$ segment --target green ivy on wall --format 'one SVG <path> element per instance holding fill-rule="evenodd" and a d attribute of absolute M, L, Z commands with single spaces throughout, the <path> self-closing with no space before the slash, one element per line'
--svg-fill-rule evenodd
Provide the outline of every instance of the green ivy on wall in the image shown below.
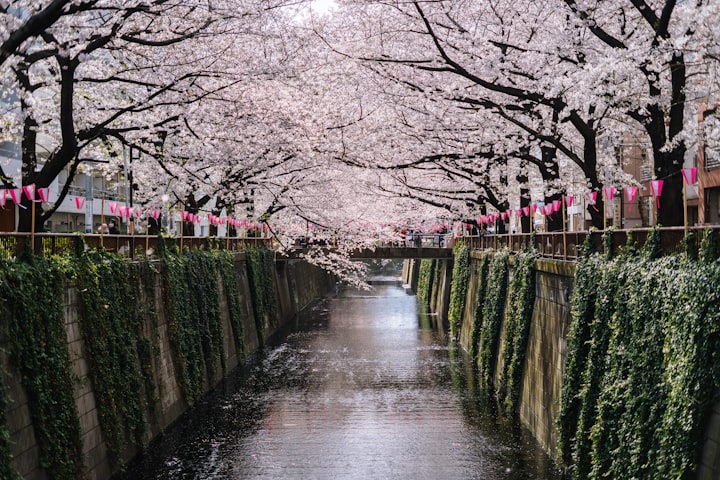
<path fill-rule="evenodd" d="M 488 385 L 492 384 L 497 364 L 497 357 L 503 316 L 505 309 L 508 275 L 508 260 L 509 256 L 507 252 L 497 252 L 491 258 L 488 269 L 487 284 L 483 305 L 481 333 L 480 331 L 479 361 L 482 378 Z"/>
<path fill-rule="evenodd" d="M 693 478 L 697 468 L 706 426 L 720 381 L 720 292 L 717 287 L 720 281 L 720 264 L 712 257 L 689 255 L 658 258 L 659 236 L 653 232 L 640 255 L 622 254 L 610 260 L 594 255 L 579 262 L 572 302 L 571 326 L 568 341 L 568 355 L 559 427 L 563 459 L 571 459 L 575 478 L 639 478 L 648 479 Z"/>
<path fill-rule="evenodd" d="M 454 260 L 449 305 L 448 319 L 450 327 L 450 333 L 452 338 L 458 338 L 460 333 L 460 328 L 466 301 L 470 274 L 470 248 L 463 243 L 457 243 L 453 248 Z"/>
<path fill-rule="evenodd" d="M 198 319 L 193 318 L 192 308 L 189 304 L 192 300 L 190 299 L 191 291 L 188 285 L 186 275 L 187 263 L 184 256 L 169 254 L 164 257 L 165 266 L 164 277 L 165 300 L 171 318 L 169 333 L 175 356 L 178 379 L 186 401 L 191 404 L 200 396 L 202 385 L 203 358 L 199 331 L 196 324 Z"/>
<path fill-rule="evenodd" d="M 536 273 L 535 265 L 538 254 L 534 252 L 522 252 L 515 255 L 511 281 L 508 293 L 508 311 L 506 317 L 506 328 L 502 382 L 498 392 L 500 399 L 504 401 L 506 413 L 515 414 L 518 408 L 527 348 L 536 293 L 535 283 Z"/>
<path fill-rule="evenodd" d="M 437 261 L 434 259 L 421 259 L 420 263 L 418 279 L 417 294 L 418 300 L 423 304 L 428 305 L 430 301 L 432 293 L 435 270 Z"/>
<path fill-rule="evenodd" d="M 235 342 L 236 350 L 239 360 L 244 358 L 244 329 L 242 315 L 242 308 L 240 299 L 237 275 L 235 269 L 234 257 L 232 253 L 223 250 L 216 253 L 216 260 L 221 276 L 230 319 L 231 326 Z"/>
<path fill-rule="evenodd" d="M 155 418 L 157 414 L 157 407 L 160 401 L 153 368 L 153 364 L 159 360 L 160 348 L 159 350 L 160 338 L 158 320 L 158 313 L 156 307 L 156 279 L 160 272 L 147 258 L 130 264 L 130 281 L 134 287 L 135 299 L 133 314 L 133 323 L 136 334 L 137 348 L 141 376 L 144 384 L 146 405 L 151 416 Z"/>
<path fill-rule="evenodd" d="M 248 270 L 249 287 L 251 294 L 258 334 L 260 336 L 265 329 L 266 315 L 271 324 L 277 320 L 278 312 L 278 302 L 274 285 L 274 253 L 270 250 L 264 247 L 250 247 L 245 250 L 246 256 L 246 263 Z"/>
<path fill-rule="evenodd" d="M 0 478 L 10 480 L 19 480 L 21 478 L 12 465 L 12 451 L 9 432 L 6 424 L 4 421 L 0 423 Z M 2 374 L 0 371 L 0 419 L 7 419 L 7 412 L 8 400 L 7 388 Z"/>
<path fill-rule="evenodd" d="M 63 314 L 63 272 L 54 261 L 28 256 L 24 259 L 15 261 L 0 260 L 0 316 L 3 320 L 2 327 L 2 342 L 7 353 L 12 367 L 21 375 L 21 382 L 28 396 L 28 405 L 39 450 L 40 465 L 55 479 L 75 479 L 81 477 L 83 466 L 80 426 L 74 396 L 74 384 Z M 5 464 L 0 469 L 9 479 L 15 476 L 10 465 Z M 7 440 L 7 431 L 3 431 L 0 435 Z M 7 456 L 4 452 L 0 460 L 4 462 Z"/>
<path fill-rule="evenodd" d="M 428 300 L 428 304 L 429 308 L 433 308 L 433 302 L 437 302 L 437 300 L 440 294 L 439 292 L 441 288 L 443 281 L 443 276 L 445 273 L 445 269 L 449 261 L 447 260 L 435 260 L 434 263 L 435 266 L 431 284 L 429 288 L 430 294 Z"/>
<path fill-rule="evenodd" d="M 584 373 L 591 347 L 591 333 L 595 311 L 596 293 L 595 284 L 599 272 L 598 255 L 580 260 L 576 266 L 574 287 L 571 305 L 571 319 L 567 340 L 567 356 L 563 381 L 563 387 L 561 401 L 561 409 L 558 422 L 559 428 L 559 435 L 558 446 L 565 463 L 569 465 L 572 460 L 572 451 L 580 413 L 583 403 L 580 395 L 584 382 Z"/>
<path fill-rule="evenodd" d="M 215 251 L 177 253 L 176 249 L 164 250 L 159 269 L 150 261 L 133 262 L 111 253 L 78 248 L 75 256 L 54 257 L 51 261 L 27 254 L 20 260 L 0 260 L 0 314 L 4 320 L 0 333 L 12 370 L 20 373 L 39 448 L 40 463 L 51 479 L 82 479 L 83 463 L 79 418 L 74 398 L 75 379 L 68 345 L 63 307 L 66 278 L 75 283 L 80 329 L 84 342 L 84 353 L 95 397 L 99 420 L 111 462 L 118 464 L 130 438 L 137 446 L 143 446 L 147 429 L 147 412 L 154 417 L 159 399 L 153 366 L 159 353 L 159 336 L 155 292 L 157 276 L 161 270 L 166 309 L 170 316 L 170 342 L 174 352 L 179 383 L 189 404 L 202 394 L 204 379 L 214 379 L 218 365 L 225 370 L 224 339 L 219 299 L 219 281 L 223 282 L 231 324 L 239 356 L 244 352 L 242 312 L 233 257 L 229 252 Z M 0 421 L 0 478 L 16 479 L 20 477 L 12 466 L 10 436 L 5 423 Z M 5 416 L 10 399 L 0 376 L 0 415 Z M 261 264 L 266 271 L 273 258 L 262 253 Z"/>
<path fill-rule="evenodd" d="M 218 273 L 215 256 L 210 251 L 198 251 L 187 253 L 186 251 L 188 288 L 196 292 L 192 297 L 193 312 L 200 331 L 202 348 L 207 374 L 207 378 L 212 379 L 216 377 L 217 365 L 219 360 L 222 371 L 226 370 L 224 350 L 224 336 L 220 311 Z"/>
<path fill-rule="evenodd" d="M 484 253 L 480 255 L 478 269 L 477 269 L 479 277 L 477 283 L 478 292 L 476 297 L 477 299 L 474 311 L 473 326 L 471 337 L 471 358 L 477 360 L 479 352 L 480 336 L 484 319 L 483 315 L 485 300 L 487 296 L 487 279 L 490 261 L 490 254 Z"/>
<path fill-rule="evenodd" d="M 211 252 L 196 251 L 179 254 L 168 253 L 165 257 L 164 281 L 165 297 L 170 318 L 170 339 L 175 355 L 180 384 L 186 401 L 190 404 L 194 403 L 202 393 L 206 371 L 209 380 L 214 377 L 218 360 L 224 370 L 224 349 L 222 325 L 219 308 L 218 285 L 218 275 Z"/>
<path fill-rule="evenodd" d="M 78 310 L 80 314 L 80 328 L 84 341 L 86 359 L 89 365 L 88 374 L 93 386 L 101 429 L 108 448 L 108 455 L 112 464 L 117 465 L 126 446 L 126 440 L 128 433 L 136 445 L 143 445 L 147 426 L 144 412 L 146 406 L 140 393 L 146 385 L 141 372 L 138 344 L 144 342 L 139 340 L 142 336 L 141 326 L 134 314 L 137 298 L 130 274 L 130 261 L 120 256 L 102 251 L 89 251 L 77 259 L 74 269 L 74 277 L 77 283 Z"/>

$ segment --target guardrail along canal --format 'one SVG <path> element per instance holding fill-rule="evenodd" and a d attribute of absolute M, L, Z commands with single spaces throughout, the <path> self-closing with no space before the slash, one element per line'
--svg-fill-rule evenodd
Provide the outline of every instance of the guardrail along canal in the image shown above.
<path fill-rule="evenodd" d="M 267 348 L 227 382 L 224 387 L 198 405 L 128 470 L 122 479 L 485 479 L 553 479 L 560 477 L 530 435 L 498 418 L 491 409 L 492 403 L 477 386 L 470 360 L 440 332 L 433 330 L 427 317 L 418 314 L 417 297 L 408 295 L 398 283 L 384 283 L 365 293 L 348 289 L 334 298 L 324 300 L 304 315 L 290 334 L 281 344 Z"/>

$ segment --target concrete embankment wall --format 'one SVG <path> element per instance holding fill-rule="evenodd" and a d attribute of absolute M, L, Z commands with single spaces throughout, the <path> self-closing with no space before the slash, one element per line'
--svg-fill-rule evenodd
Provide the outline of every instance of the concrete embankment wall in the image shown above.
<path fill-rule="evenodd" d="M 448 260 L 438 259 L 436 261 L 438 266 L 434 274 L 435 277 L 432 283 L 432 290 L 428 299 L 428 307 L 430 311 L 437 314 L 446 321 L 449 308 L 450 293 L 452 278 L 453 260 Z M 420 264 L 420 260 L 416 259 L 404 260 L 403 267 L 402 280 L 408 290 L 417 293 Z"/>
<path fill-rule="evenodd" d="M 335 281 L 331 275 L 318 268 L 298 260 L 276 262 L 273 282 L 279 305 L 275 312 L 276 317 L 255 321 L 247 268 L 244 255 L 240 254 L 234 258 L 244 329 L 244 356 L 252 353 L 314 299 L 334 289 Z M 84 340 L 81 335 L 77 286 L 68 280 L 65 285 L 65 292 L 63 304 L 65 324 L 73 371 L 77 378 L 75 384 L 75 396 L 81 430 L 86 479 L 91 480 L 109 479 L 115 470 L 108 457 L 108 451 L 101 429 L 95 394 L 88 376 L 89 368 Z M 156 352 L 151 366 L 159 401 L 154 412 L 145 414 L 148 419 L 147 440 L 149 442 L 179 418 L 190 407 L 183 397 L 170 337 L 172 325 L 163 296 L 162 274 L 158 273 L 154 276 L 155 302 L 154 309 L 157 313 L 157 328 L 144 324 L 143 329 L 156 331 L 154 348 Z M 39 464 L 39 447 L 36 440 L 26 394 L 21 384 L 18 372 L 14 371 L 4 352 L 0 358 L 5 374 L 7 389 L 12 402 L 7 408 L 6 415 L 12 446 L 13 464 L 17 472 L 24 478 L 35 480 L 53 478 L 52 472 L 47 472 Z M 227 296 L 222 287 L 222 282 L 218 282 L 220 309 L 224 339 L 225 371 L 218 370 L 213 378 L 205 378 L 202 392 L 208 392 L 236 367 L 242 359 L 237 351 L 229 314 Z M 122 457 L 126 462 L 138 453 L 136 447 L 128 447 Z M 156 268 L 163 268 L 159 262 Z"/>
<path fill-rule="evenodd" d="M 555 421 L 559 412 L 561 395 L 563 367 L 565 362 L 565 345 L 570 312 L 570 295 L 572 291 L 574 271 L 574 263 L 537 260 L 536 295 L 527 350 L 526 365 L 519 407 L 520 419 L 550 455 L 554 456 L 557 444 Z M 480 277 L 480 268 L 478 258 L 471 258 L 468 291 L 460 327 L 458 342 L 469 353 L 472 349 L 471 341 Z M 452 261 L 438 263 L 436 277 L 442 279 L 442 283 L 432 290 L 429 300 L 429 307 L 433 312 L 447 314 L 452 276 Z M 504 321 L 500 331 L 500 347 L 497 354 L 496 384 L 502 371 L 505 328 Z M 412 261 L 416 266 L 410 265 L 407 261 L 404 281 L 415 288 L 417 280 L 413 285 L 411 271 L 418 268 L 419 261 Z M 512 277 L 512 262 L 508 276 Z"/>
<path fill-rule="evenodd" d="M 537 259 L 535 265 L 535 296 L 518 407 L 519 419 L 548 454 L 555 459 L 559 457 L 557 420 L 560 413 L 563 382 L 567 357 L 567 342 L 571 311 L 571 295 L 574 287 L 575 263 L 551 260 Z M 716 403 L 705 431 L 702 452 L 695 478 L 707 480 L 720 478 L 720 401 Z M 472 334 L 480 276 L 480 255 L 471 252 L 470 274 L 464 312 L 461 321 L 458 341 L 467 352 L 472 351 Z M 507 316 L 504 316 L 500 331 L 500 341 L 496 359 L 497 365 L 494 381 L 496 385 L 501 382 L 499 376 L 503 369 L 505 336 Z M 449 299 L 449 289 L 433 288 L 428 301 L 431 310 L 438 313 L 437 306 L 447 306 Z M 419 262 L 413 267 L 406 262 L 403 279 L 417 291 L 417 274 L 413 283 L 412 269 L 419 270 Z M 444 271 L 435 274 L 435 278 L 449 278 L 453 262 L 437 263 L 436 268 Z M 512 256 L 509 261 L 508 284 L 512 278 L 514 262 Z M 506 312 L 508 307 L 506 298 Z"/>

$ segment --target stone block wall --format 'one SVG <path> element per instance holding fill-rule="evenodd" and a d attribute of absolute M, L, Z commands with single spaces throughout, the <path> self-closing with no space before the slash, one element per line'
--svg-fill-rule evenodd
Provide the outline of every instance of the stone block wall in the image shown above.
<path fill-rule="evenodd" d="M 556 459 L 558 440 L 556 422 L 560 411 L 563 379 L 567 353 L 567 337 L 570 324 L 570 299 L 574 284 L 575 262 L 540 259 L 536 261 L 536 293 L 527 348 L 519 405 L 519 417 L 521 422 L 550 456 Z M 697 480 L 714 480 L 720 478 L 720 401 L 717 401 L 707 422 L 703 447 L 696 476 Z M 475 309 L 478 301 L 479 277 L 479 255 L 471 254 L 470 276 L 465 307 L 460 329 L 459 344 L 470 353 Z M 431 293 L 430 308 L 436 314 L 446 316 L 448 311 L 443 309 L 449 299 L 449 286 L 452 266 L 451 262 L 440 261 L 437 266 L 440 270 L 436 278 L 440 280 Z M 503 367 L 503 342 L 506 330 L 504 321 L 501 327 L 495 381 L 498 385 Z M 403 277 L 407 278 L 412 265 L 406 262 Z M 509 281 L 513 273 L 513 261 L 512 256 L 510 260 Z"/>
<path fill-rule="evenodd" d="M 557 261 L 537 260 L 536 267 L 535 299 L 519 407 L 520 420 L 550 455 L 554 456 L 557 445 L 555 422 L 560 410 L 560 403 L 562 392 L 562 379 L 565 362 L 567 330 L 570 323 L 570 300 L 575 272 L 574 263 Z M 467 298 L 460 329 L 460 344 L 468 353 L 472 348 L 471 342 L 479 291 L 480 259 L 472 253 Z M 504 340 L 506 327 L 504 319 L 501 325 L 494 381 L 497 385 L 503 370 Z M 438 304 L 448 304 L 449 289 L 439 295 Z M 511 257 L 508 284 L 512 280 L 513 262 Z"/>
<path fill-rule="evenodd" d="M 697 477 L 698 480 L 717 480 L 720 476 L 720 401 L 714 405 L 711 417 L 706 429 L 706 436 L 703 450 Z"/>
<path fill-rule="evenodd" d="M 557 261 L 537 260 L 536 265 L 536 296 L 530 330 L 519 408 L 520 420 L 537 440 L 546 452 L 554 457 L 557 445 L 555 422 L 560 410 L 562 383 L 566 353 L 565 345 L 570 318 L 570 297 L 574 280 L 574 263 Z M 461 328 L 460 344 L 467 352 L 471 351 L 471 333 L 474 326 L 474 314 L 477 301 L 480 261 L 478 256 L 471 255 L 470 277 L 466 303 Z M 506 323 L 504 319 L 501 325 L 494 382 L 498 385 L 503 370 Z M 513 277 L 513 262 L 511 257 L 508 278 L 508 286 Z"/>
<path fill-rule="evenodd" d="M 89 365 L 86 359 L 84 343 L 79 324 L 76 285 L 68 281 L 65 286 L 63 304 L 66 332 L 73 372 L 77 378 L 74 394 L 80 423 L 87 480 L 106 480 L 114 473 L 107 457 L 107 450 L 100 426 L 92 384 L 88 376 Z M 179 418 L 189 408 L 183 397 L 176 373 L 169 333 L 170 327 L 163 297 L 161 275 L 155 275 L 155 311 L 159 314 L 155 342 L 158 353 L 152 364 L 159 400 L 155 417 L 146 412 L 148 423 L 147 442 L 158 435 Z M 6 354 L 0 352 L 0 361 L 6 375 L 6 383 L 10 399 L 6 416 L 12 444 L 14 466 L 23 479 L 44 480 L 50 477 L 39 464 L 39 448 L 36 442 L 26 395 L 20 381 L 20 376 L 10 365 Z M 334 286 L 335 278 L 320 269 L 298 260 L 292 262 L 292 268 L 277 268 L 275 282 L 278 292 L 281 323 L 292 318 L 296 312 L 318 297 L 327 294 Z M 244 326 L 244 353 L 236 351 L 225 292 L 218 276 L 221 319 L 224 336 L 224 351 L 228 373 L 242 361 L 243 357 L 255 351 L 260 344 L 256 329 L 244 255 L 237 255 L 235 264 Z M 223 372 L 219 371 L 216 377 L 205 382 L 204 391 L 208 391 L 221 381 Z M 134 448 L 128 448 L 123 455 L 123 460 L 128 461 L 139 452 Z M 145 325 L 146 332 L 150 338 L 151 325 Z"/>
<path fill-rule="evenodd" d="M 538 260 L 536 264 L 536 295 L 527 350 L 526 363 L 520 402 L 520 418 L 523 424 L 527 426 L 541 445 L 551 456 L 555 457 L 558 439 L 555 426 L 560 410 L 563 377 L 566 354 L 566 341 L 570 319 L 570 296 L 574 280 L 574 264 L 566 262 L 557 262 Z"/>

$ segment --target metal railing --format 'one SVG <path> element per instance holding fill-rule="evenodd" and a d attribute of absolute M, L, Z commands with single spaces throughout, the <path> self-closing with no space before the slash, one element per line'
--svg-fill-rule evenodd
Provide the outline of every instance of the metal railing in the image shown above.
<path fill-rule="evenodd" d="M 535 233 L 534 238 L 534 247 L 543 257 L 567 260 L 576 260 L 581 253 L 580 247 L 589 235 L 595 252 L 604 252 L 603 234 L 602 230 L 559 232 Z M 512 252 L 518 252 L 526 248 L 533 240 L 533 234 L 500 234 L 484 236 L 467 236 L 462 238 L 471 248 L 479 250 L 491 249 L 495 250 L 507 248 Z M 672 254 L 684 251 L 684 243 L 685 231 L 684 227 L 664 227 L 660 229 L 661 249 L 666 254 Z M 612 230 L 612 244 L 615 251 L 627 243 L 628 235 L 631 235 L 638 248 L 642 248 L 653 228 L 637 228 L 626 230 Z M 695 234 L 696 249 L 698 250 L 707 229 L 719 229 L 720 226 L 694 226 L 687 230 Z"/>
<path fill-rule="evenodd" d="M 2 233 L 0 237 L 0 258 L 12 258 L 19 254 L 32 243 L 32 251 L 37 255 L 47 257 L 53 255 L 69 254 L 76 251 L 81 240 L 87 248 L 100 248 L 132 258 L 148 257 L 157 254 L 158 236 L 131 235 L 46 233 Z M 205 249 L 208 245 L 212 248 L 222 248 L 235 252 L 244 251 L 246 247 L 256 247 L 262 245 L 271 247 L 272 239 L 251 237 L 182 237 L 182 249 L 198 250 Z M 166 248 L 173 244 L 180 246 L 180 237 L 165 237 Z"/>

